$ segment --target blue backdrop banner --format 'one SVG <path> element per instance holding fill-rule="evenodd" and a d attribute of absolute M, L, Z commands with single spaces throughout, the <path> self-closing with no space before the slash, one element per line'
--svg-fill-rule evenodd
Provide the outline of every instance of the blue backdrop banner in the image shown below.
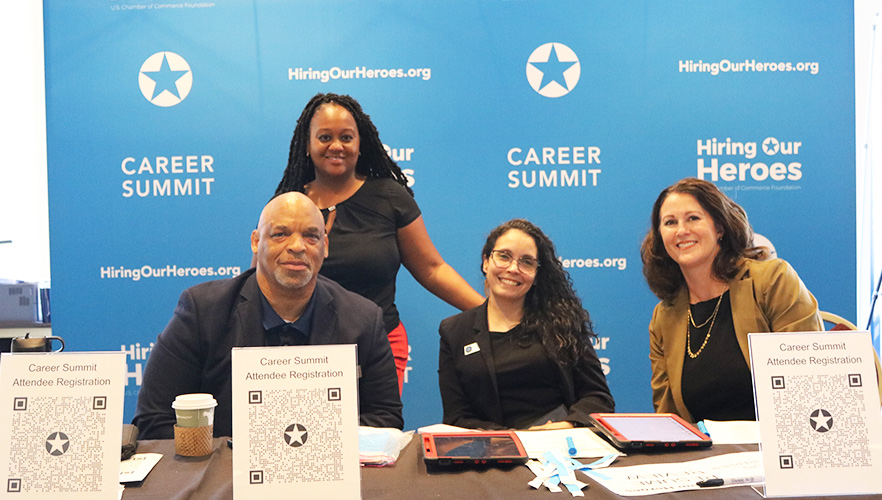
<path fill-rule="evenodd" d="M 620 411 L 652 411 L 647 327 L 656 301 L 643 280 L 638 250 L 658 191 L 683 177 L 697 176 L 714 182 L 747 210 L 753 225 L 798 272 L 824 309 L 855 317 L 855 222 L 853 8 L 851 2 L 677 1 L 492 0 L 420 2 L 397 0 L 151 2 L 143 0 L 45 0 L 45 28 L 53 328 L 72 350 L 122 350 L 128 353 L 127 420 L 132 417 L 144 367 L 156 337 L 168 321 L 182 290 L 199 282 L 235 276 L 251 264 L 250 233 L 281 177 L 296 120 L 308 99 L 319 91 L 351 94 L 372 118 L 387 149 L 409 177 L 430 234 L 443 257 L 478 290 L 483 290 L 479 253 L 489 230 L 505 220 L 521 216 L 535 222 L 552 238 L 599 335 L 596 346 Z M 441 421 L 441 405 L 437 385 L 438 323 L 457 311 L 425 291 L 403 270 L 398 279 L 398 307 L 411 339 L 411 358 L 403 395 L 407 428 Z"/>

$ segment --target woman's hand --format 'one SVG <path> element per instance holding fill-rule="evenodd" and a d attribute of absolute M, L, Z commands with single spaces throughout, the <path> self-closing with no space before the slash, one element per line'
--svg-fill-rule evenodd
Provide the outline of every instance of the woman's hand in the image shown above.
<path fill-rule="evenodd" d="M 526 430 L 550 430 L 567 429 L 571 429 L 575 427 L 571 422 L 565 421 L 553 422 L 550 420 L 544 424 L 533 426 Z"/>

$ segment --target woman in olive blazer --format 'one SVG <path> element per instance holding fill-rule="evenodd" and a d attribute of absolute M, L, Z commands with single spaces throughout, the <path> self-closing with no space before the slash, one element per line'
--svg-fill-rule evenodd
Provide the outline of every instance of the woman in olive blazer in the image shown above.
<path fill-rule="evenodd" d="M 656 306 L 649 328 L 653 403 L 656 411 L 675 413 L 690 421 L 705 419 L 726 420 L 755 419 L 748 351 L 747 334 L 755 332 L 813 331 L 823 330 L 817 302 L 788 263 L 779 259 L 767 260 L 767 248 L 753 246 L 753 232 L 744 210 L 710 182 L 689 177 L 661 191 L 653 207 L 650 228 L 641 247 L 644 275 L 650 288 L 662 301 Z"/>

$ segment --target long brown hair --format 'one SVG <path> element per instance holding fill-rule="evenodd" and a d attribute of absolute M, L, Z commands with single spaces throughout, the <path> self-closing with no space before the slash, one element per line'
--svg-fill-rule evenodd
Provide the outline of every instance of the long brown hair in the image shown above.
<path fill-rule="evenodd" d="M 589 314 L 582 306 L 581 301 L 573 289 L 571 278 L 558 259 L 553 242 L 535 225 L 524 219 L 513 219 L 493 229 L 489 235 L 482 250 L 482 257 L 487 260 L 495 246 L 497 239 L 510 230 L 520 230 L 532 238 L 536 245 L 539 264 L 532 286 L 525 296 L 523 317 L 521 321 L 522 331 L 526 338 L 537 338 L 556 362 L 565 365 L 576 363 L 583 358 L 591 347 L 591 340 L 595 336 Z"/>
<path fill-rule="evenodd" d="M 684 278 L 678 264 L 668 255 L 659 231 L 661 206 L 671 193 L 690 194 L 710 216 L 716 229 L 722 232 L 719 242 L 720 249 L 712 265 L 712 273 L 718 280 L 727 281 L 734 277 L 738 269 L 738 261 L 743 258 L 760 259 L 765 258 L 767 250 L 763 247 L 753 247 L 753 231 L 744 209 L 719 190 L 713 183 L 695 178 L 685 178 L 661 191 L 653 206 L 651 216 L 651 226 L 642 243 L 640 252 L 643 263 L 643 273 L 651 291 L 663 301 L 670 302 L 675 298 L 680 288 L 684 283 Z"/>

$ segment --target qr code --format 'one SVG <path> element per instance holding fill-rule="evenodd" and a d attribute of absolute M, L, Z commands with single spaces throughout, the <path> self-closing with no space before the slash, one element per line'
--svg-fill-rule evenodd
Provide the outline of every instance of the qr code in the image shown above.
<path fill-rule="evenodd" d="M 24 492 L 56 493 L 75 492 L 100 492 L 103 485 L 103 444 L 105 440 L 107 396 L 79 396 L 75 397 L 15 397 L 13 402 L 10 453 L 6 491 L 11 493 Z"/>
<path fill-rule="evenodd" d="M 776 434 L 779 457 L 779 467 L 783 469 L 802 468 L 822 468 L 870 466 L 874 463 L 865 422 L 866 410 L 864 403 L 862 381 L 859 374 L 845 375 L 800 375 L 771 377 L 773 401 L 775 410 Z"/>
<path fill-rule="evenodd" d="M 308 389 L 295 389 L 257 390 L 248 392 L 248 415 L 250 428 L 249 483 L 256 484 L 294 483 L 343 480 L 342 432 L 343 412 L 342 391 L 338 388 Z"/>

